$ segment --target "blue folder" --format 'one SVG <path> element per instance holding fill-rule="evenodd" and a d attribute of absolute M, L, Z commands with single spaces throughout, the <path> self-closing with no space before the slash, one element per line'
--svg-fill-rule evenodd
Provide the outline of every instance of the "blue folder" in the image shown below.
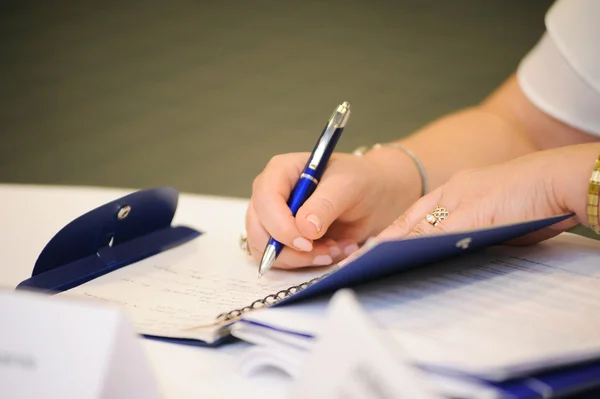
<path fill-rule="evenodd" d="M 535 374 L 512 379 L 499 382 L 466 376 L 462 376 L 462 379 L 469 380 L 497 391 L 501 397 L 520 399 L 567 398 L 600 398 L 600 392 L 595 388 L 600 388 L 600 359 L 594 361 L 548 370 Z M 599 396 L 587 396 L 588 393 L 594 393 Z M 443 370 L 435 370 L 435 372 L 443 374 Z"/>
<path fill-rule="evenodd" d="M 527 221 L 513 224 L 503 225 L 457 233 L 429 236 L 411 239 L 382 242 L 345 266 L 338 269 L 298 293 L 279 302 L 274 306 L 280 306 L 344 288 L 384 278 L 400 272 L 456 257 L 515 239 L 557 223 L 568 218 L 573 215 L 568 214 L 547 218 Z"/>
<path fill-rule="evenodd" d="M 600 386 L 600 360 L 595 362 L 587 363 L 544 372 L 530 377 L 497 383 L 487 381 L 485 382 L 491 386 L 496 388 L 506 396 L 522 399 L 541 399 L 549 397 L 570 397 L 594 390 Z M 600 396 L 593 396 L 599 398 Z"/>
<path fill-rule="evenodd" d="M 179 194 L 177 190 L 171 187 L 158 187 L 138 191 L 103 205 L 77 218 L 60 230 L 48 243 L 40 254 L 34 266 L 31 277 L 18 285 L 17 289 L 27 289 L 50 294 L 70 289 L 115 270 L 185 243 L 199 236 L 201 232 L 185 226 L 171 226 L 177 207 Z"/>

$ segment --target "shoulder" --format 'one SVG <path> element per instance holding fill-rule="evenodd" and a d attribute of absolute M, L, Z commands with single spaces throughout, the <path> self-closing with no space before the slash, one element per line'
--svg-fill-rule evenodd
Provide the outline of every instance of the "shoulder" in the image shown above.
<path fill-rule="evenodd" d="M 550 8 L 545 16 L 546 31 L 538 43 L 524 58 L 519 66 L 517 74 L 520 87 L 528 98 L 543 111 L 569 125 L 594 135 L 600 135 L 600 0 L 558 0 Z"/>

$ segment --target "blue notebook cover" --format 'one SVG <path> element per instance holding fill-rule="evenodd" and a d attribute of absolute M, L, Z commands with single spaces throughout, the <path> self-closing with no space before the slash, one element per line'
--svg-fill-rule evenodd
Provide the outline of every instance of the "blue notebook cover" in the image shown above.
<path fill-rule="evenodd" d="M 315 283 L 274 305 L 279 306 L 309 298 L 371 281 L 378 280 L 397 273 L 448 259 L 502 243 L 528 234 L 557 223 L 568 218 L 573 215 L 561 215 L 554 217 L 528 221 L 519 223 L 457 233 L 432 236 L 427 236 L 410 239 L 383 242 L 373 247 L 364 254 L 346 265 L 333 271 Z"/>

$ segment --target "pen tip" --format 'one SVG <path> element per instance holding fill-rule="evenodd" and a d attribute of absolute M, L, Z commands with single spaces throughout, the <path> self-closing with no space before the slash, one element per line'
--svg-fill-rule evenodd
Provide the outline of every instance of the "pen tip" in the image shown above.
<path fill-rule="evenodd" d="M 264 274 L 270 270 L 275 261 L 276 257 L 276 250 L 275 246 L 270 244 L 266 248 L 260 263 L 258 270 L 259 278 Z"/>

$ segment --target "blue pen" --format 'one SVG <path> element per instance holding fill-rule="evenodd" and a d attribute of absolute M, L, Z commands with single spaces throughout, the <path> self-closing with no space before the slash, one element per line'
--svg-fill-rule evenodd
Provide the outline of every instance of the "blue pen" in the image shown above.
<path fill-rule="evenodd" d="M 350 105 L 347 101 L 338 106 L 327 123 L 316 145 L 311 154 L 307 163 L 288 200 L 288 205 L 294 217 L 298 210 L 310 196 L 313 193 L 321 178 L 332 153 L 342 133 L 350 114 Z M 284 247 L 285 246 L 271 237 L 269 240 L 260 263 L 258 276 L 259 278 L 268 271 L 269 271 Z"/>

